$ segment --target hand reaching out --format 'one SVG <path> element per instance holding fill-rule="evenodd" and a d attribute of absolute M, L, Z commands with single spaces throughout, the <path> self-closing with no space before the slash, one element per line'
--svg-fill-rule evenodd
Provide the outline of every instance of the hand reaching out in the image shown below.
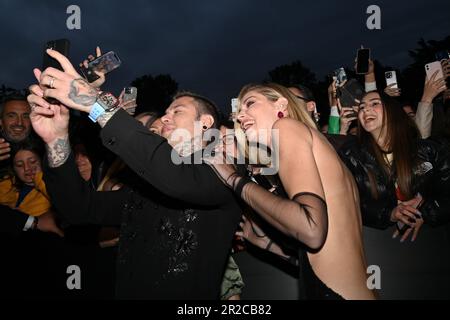
<path fill-rule="evenodd" d="M 94 71 L 95 73 L 99 78 L 96 80 L 90 83 L 92 87 L 99 88 L 105 83 L 106 80 L 105 75 L 106 74 L 100 71 Z M 83 67 L 88 68 L 88 63 L 94 60 L 102 55 L 101 50 L 97 45 L 96 50 L 96 57 L 95 57 L 91 54 L 88 56 L 86 60 L 79 64 L 80 67 Z"/>
<path fill-rule="evenodd" d="M 425 102 L 431 104 L 435 97 L 445 90 L 446 89 L 445 80 L 446 79 L 442 78 L 437 79 L 438 70 L 430 77 L 430 79 L 426 78 L 425 80 L 423 96 L 422 97 L 421 102 Z"/>

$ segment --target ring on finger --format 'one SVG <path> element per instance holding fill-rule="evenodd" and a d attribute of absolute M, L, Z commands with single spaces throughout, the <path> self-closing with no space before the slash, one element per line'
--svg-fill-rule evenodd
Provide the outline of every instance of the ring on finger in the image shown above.
<path fill-rule="evenodd" d="M 52 77 L 49 83 L 49 87 L 53 89 L 54 89 L 54 85 L 53 87 L 55 79 L 56 78 Z"/>

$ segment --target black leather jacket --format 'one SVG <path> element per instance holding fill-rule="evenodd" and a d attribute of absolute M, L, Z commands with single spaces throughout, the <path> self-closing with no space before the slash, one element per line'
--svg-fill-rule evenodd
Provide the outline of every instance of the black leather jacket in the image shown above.
<path fill-rule="evenodd" d="M 397 202 L 394 183 L 393 179 L 384 174 L 381 167 L 377 163 L 375 159 L 366 148 L 353 139 L 339 150 L 340 157 L 353 174 L 357 183 L 360 196 L 361 211 L 363 223 L 366 226 L 381 229 L 385 229 L 393 224 L 390 219 L 392 210 L 397 206 Z M 419 163 L 413 173 L 413 194 L 420 193 L 424 199 L 424 203 L 420 208 L 424 221 L 431 226 L 437 226 L 450 222 L 450 153 L 447 147 L 429 140 L 420 140 L 418 148 Z M 372 171 L 376 178 L 378 199 L 374 199 L 370 190 L 370 184 L 367 171 Z"/>

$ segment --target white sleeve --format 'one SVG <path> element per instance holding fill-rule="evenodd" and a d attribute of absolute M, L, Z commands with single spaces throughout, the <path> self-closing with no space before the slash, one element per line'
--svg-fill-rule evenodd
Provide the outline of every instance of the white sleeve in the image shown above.
<path fill-rule="evenodd" d="M 431 103 L 432 104 L 425 102 L 419 102 L 416 114 L 415 121 L 423 139 L 425 139 L 431 136 L 431 132 L 433 115 L 433 104 Z"/>
<path fill-rule="evenodd" d="M 27 220 L 24 226 L 23 231 L 28 231 L 32 226 L 36 219 L 35 217 L 31 216 L 27 219 Z"/>
<path fill-rule="evenodd" d="M 365 90 L 366 92 L 375 91 L 377 90 L 376 82 L 365 82 Z"/>

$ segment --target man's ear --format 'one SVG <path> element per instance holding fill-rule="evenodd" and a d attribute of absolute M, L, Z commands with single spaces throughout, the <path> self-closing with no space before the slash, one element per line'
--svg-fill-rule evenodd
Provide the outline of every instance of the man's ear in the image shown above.
<path fill-rule="evenodd" d="M 200 120 L 202 124 L 202 127 L 206 127 L 205 126 L 209 129 L 210 128 L 214 125 L 214 120 L 213 116 L 208 114 L 203 114 L 205 115 L 201 115 Z"/>
<path fill-rule="evenodd" d="M 308 113 L 309 112 L 314 112 L 316 107 L 316 103 L 313 101 L 308 102 L 306 104 Z"/>

